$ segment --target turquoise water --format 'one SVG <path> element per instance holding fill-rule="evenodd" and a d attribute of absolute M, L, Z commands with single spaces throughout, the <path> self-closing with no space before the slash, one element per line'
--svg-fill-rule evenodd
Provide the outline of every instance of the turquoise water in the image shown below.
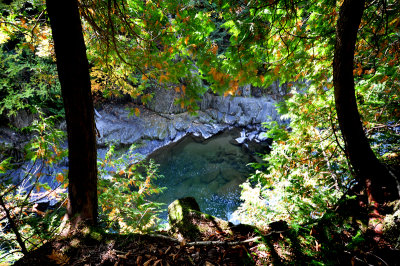
<path fill-rule="evenodd" d="M 154 201 L 166 203 L 166 207 L 176 199 L 191 196 L 195 198 L 203 212 L 207 213 L 229 221 L 231 215 L 240 204 L 240 186 L 254 170 L 246 164 L 254 161 L 252 156 L 241 148 L 230 143 L 233 138 L 238 136 L 237 131 L 228 131 L 202 142 L 198 142 L 193 138 L 189 136 L 183 139 L 179 143 L 164 148 L 149 156 L 152 159 L 159 165 L 159 173 L 165 177 L 157 180 L 157 185 L 168 188 L 162 193 L 151 198 Z M 161 219 L 167 219 L 167 211 L 162 213 Z"/>

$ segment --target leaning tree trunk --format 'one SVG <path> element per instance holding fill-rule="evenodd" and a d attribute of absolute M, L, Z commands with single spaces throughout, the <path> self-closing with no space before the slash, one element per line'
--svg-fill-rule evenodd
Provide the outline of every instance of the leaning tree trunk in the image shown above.
<path fill-rule="evenodd" d="M 64 105 L 67 127 L 69 155 L 69 172 L 68 176 L 69 180 L 68 190 L 69 194 L 68 207 L 68 215 L 74 224 L 81 221 L 89 223 L 96 223 L 97 215 L 97 163 L 95 127 L 93 103 L 91 93 L 91 89 L 88 63 L 86 55 L 86 50 L 78 8 L 77 0 L 46 0 L 47 9 L 50 20 L 55 49 L 58 73 L 59 77 Z"/>
<path fill-rule="evenodd" d="M 354 84 L 353 70 L 355 46 L 357 37 L 357 33 L 361 20 L 364 9 L 365 0 L 344 0 L 341 7 L 336 29 L 336 42 L 333 65 L 333 81 L 334 85 L 335 101 L 339 124 L 344 140 L 346 153 L 354 170 L 356 177 L 361 184 L 365 186 L 370 203 L 377 202 L 382 203 L 385 199 L 386 193 L 390 191 L 393 197 L 398 195 L 396 182 L 387 169 L 377 158 L 371 148 L 363 129 L 361 119 L 357 107 Z"/>

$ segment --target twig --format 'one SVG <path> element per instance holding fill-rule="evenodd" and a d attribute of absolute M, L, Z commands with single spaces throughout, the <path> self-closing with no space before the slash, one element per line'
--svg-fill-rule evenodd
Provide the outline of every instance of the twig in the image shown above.
<path fill-rule="evenodd" d="M 371 128 L 367 130 L 366 134 L 370 134 L 373 131 L 378 130 L 383 128 L 390 129 L 394 130 L 395 129 L 400 126 L 400 124 L 398 123 L 397 123 L 393 125 L 379 124 L 375 125 L 377 126 Z"/>
<path fill-rule="evenodd" d="M 242 241 L 198 241 L 190 242 L 183 245 L 186 246 L 198 246 L 217 245 L 225 245 L 230 246 L 242 244 L 252 242 L 254 242 L 262 238 L 260 237 L 256 237 Z M 153 237 L 161 238 L 172 241 L 176 243 L 181 243 L 183 242 L 175 238 L 159 234 L 148 234 Z M 281 231 L 277 232 L 272 232 L 266 235 L 266 236 L 270 235 L 274 233 L 280 233 Z"/>
<path fill-rule="evenodd" d="M 226 241 L 198 241 L 186 243 L 186 246 L 199 246 L 216 245 L 225 245 L 229 246 L 238 245 L 251 242 L 254 242 L 262 238 L 260 237 L 256 237 L 242 241 L 232 241 L 234 242 Z M 275 233 L 277 232 L 272 232 Z"/>
<path fill-rule="evenodd" d="M 383 263 L 388 266 L 390 265 L 386 263 L 383 259 L 376 255 L 370 252 L 367 252 L 368 255 L 372 255 L 374 257 L 378 259 Z"/>
<path fill-rule="evenodd" d="M 344 251 L 344 253 L 351 255 L 355 260 L 363 263 L 364 264 L 371 265 L 369 264 L 357 257 L 352 254 L 350 253 L 352 252 Z"/>
<path fill-rule="evenodd" d="M 0 197 L 0 204 L 2 208 L 3 208 L 5 212 L 10 225 L 12 230 L 14 233 L 16 237 L 16 239 L 21 248 L 22 253 L 25 255 L 29 254 L 28 253 L 26 246 L 21 237 L 21 235 L 15 222 L 5 204 L 2 197 Z"/>
<path fill-rule="evenodd" d="M 180 242 L 178 239 L 163 235 L 159 234 L 149 234 L 149 236 L 154 237 L 161 238 L 172 241 L 177 243 L 181 243 Z"/>

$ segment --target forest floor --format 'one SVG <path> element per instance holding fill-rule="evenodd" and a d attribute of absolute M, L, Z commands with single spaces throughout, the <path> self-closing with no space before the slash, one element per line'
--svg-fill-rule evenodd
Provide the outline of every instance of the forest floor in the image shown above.
<path fill-rule="evenodd" d="M 161 235 L 103 235 L 94 233 L 83 236 L 73 236 L 52 241 L 31 252 L 16 263 L 15 265 L 147 265 L 240 265 L 253 265 L 257 264 L 257 244 L 252 241 L 233 245 L 220 243 L 216 244 L 209 241 L 200 242 L 201 245 L 191 245 L 191 243 L 178 243 L 171 238 Z M 236 236 L 235 239 L 229 239 L 229 243 L 234 243 L 231 241 L 245 241 L 244 236 Z"/>
<path fill-rule="evenodd" d="M 135 234 L 125 235 L 91 232 L 84 234 L 78 234 L 52 240 L 20 259 L 15 265 L 142 265 L 146 266 L 155 265 L 208 265 L 285 265 L 289 264 L 296 265 L 326 265 L 318 263 L 318 256 L 324 243 L 316 243 L 313 258 L 287 247 L 288 234 L 284 232 L 273 232 L 268 234 L 268 240 L 274 240 L 265 245 L 257 240 L 253 235 L 237 235 L 228 237 L 212 236 L 207 241 L 189 242 L 184 241 L 179 242 L 166 234 Z M 330 263 L 337 261 L 331 265 L 400 265 L 400 252 L 382 242 L 379 246 L 364 244 L 349 252 L 343 250 L 329 251 L 336 256 L 331 258 Z"/>
<path fill-rule="evenodd" d="M 161 231 L 145 234 L 129 234 L 125 235 L 105 233 L 102 228 L 92 227 L 84 227 L 64 237 L 60 236 L 46 243 L 37 249 L 30 252 L 14 265 L 142 265 L 146 266 L 155 265 L 165 266 L 170 265 L 309 265 L 400 265 L 399 233 L 400 229 L 400 201 L 396 201 L 387 206 L 387 214 L 382 216 L 382 220 L 390 220 L 391 228 L 386 234 L 377 233 L 377 229 L 366 225 L 370 219 L 367 212 L 361 213 L 356 200 L 352 200 L 338 208 L 317 223 L 301 226 L 296 229 L 289 227 L 287 223 L 283 221 L 271 222 L 263 232 L 249 225 L 233 225 L 225 221 L 189 208 L 183 223 L 176 223 L 167 231 Z M 344 215 L 355 206 L 357 210 L 350 215 Z"/>

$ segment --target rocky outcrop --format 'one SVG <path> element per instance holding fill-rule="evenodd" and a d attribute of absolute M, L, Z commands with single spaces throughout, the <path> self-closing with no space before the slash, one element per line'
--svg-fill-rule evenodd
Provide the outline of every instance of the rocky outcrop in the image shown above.
<path fill-rule="evenodd" d="M 278 119 L 278 115 L 275 106 L 277 102 L 270 97 L 261 97 L 257 98 L 251 97 L 243 97 L 239 96 L 233 97 L 228 97 L 216 96 L 208 93 L 204 95 L 201 105 L 201 110 L 211 116 L 212 118 L 220 123 L 225 123 L 234 126 L 247 126 L 251 124 L 260 124 L 264 122 Z"/>
<path fill-rule="evenodd" d="M 128 145 L 135 144 L 139 147 L 137 151 L 143 154 L 147 154 L 158 148 L 179 140 L 187 134 L 192 134 L 199 137 L 208 138 L 229 127 L 227 124 L 212 123 L 214 119 L 204 112 L 199 112 L 198 116 L 192 116 L 187 113 L 175 114 L 159 114 L 146 109 L 140 106 L 122 105 L 106 105 L 103 109 L 98 111 L 99 115 L 96 119 L 96 125 L 99 131 L 100 135 L 98 139 L 98 144 L 103 147 L 110 143 L 114 143 L 121 145 Z M 140 116 L 131 115 L 130 108 L 140 108 Z"/>
<path fill-rule="evenodd" d="M 139 147 L 138 151 L 143 154 L 148 154 L 158 148 L 177 141 L 186 135 L 191 134 L 201 138 L 206 139 L 230 127 L 242 127 L 243 131 L 237 142 L 240 145 L 251 141 L 256 142 L 264 141 L 266 139 L 262 134 L 264 130 L 261 126 L 263 122 L 274 120 L 278 121 L 279 117 L 275 108 L 276 101 L 269 97 L 262 97 L 258 98 L 248 97 L 225 97 L 206 94 L 203 98 L 197 115 L 191 115 L 186 112 L 173 114 L 169 113 L 155 112 L 141 106 L 134 105 L 130 103 L 123 105 L 116 105 L 106 104 L 103 108 L 98 110 L 96 124 L 100 134 L 98 140 L 98 144 L 103 147 L 112 142 L 122 145 L 130 145 L 136 143 Z M 139 116 L 132 115 L 131 108 L 139 108 L 140 112 Z"/>
<path fill-rule="evenodd" d="M 25 127 L 30 126 L 34 120 L 38 118 L 38 115 L 32 113 L 27 110 L 23 109 L 19 109 L 16 114 L 10 116 L 9 119 L 9 123 L 13 126 L 19 129 L 21 129 Z"/>
<path fill-rule="evenodd" d="M 237 102 L 246 102 L 255 100 L 253 99 L 262 98 L 259 102 L 266 100 L 278 102 L 283 100 L 283 98 L 287 93 L 289 89 L 287 83 L 281 84 L 279 80 L 277 80 L 267 87 L 256 87 L 250 84 L 240 87 L 236 92 L 235 97 Z M 160 113 L 184 113 L 186 110 L 178 105 L 174 104 L 175 100 L 181 96 L 181 94 L 170 88 L 164 88 L 160 86 L 152 86 L 146 90 L 147 95 L 152 93 L 153 97 L 150 101 L 146 101 L 144 104 L 148 109 Z M 229 103 L 234 98 L 227 98 L 220 96 L 218 96 L 208 92 L 198 103 L 202 110 L 213 109 L 219 109 L 218 103 L 223 102 Z M 192 75 L 193 79 L 190 82 L 200 89 L 206 87 L 201 80 L 194 81 L 197 75 Z M 137 104 L 142 104 L 141 97 L 138 97 L 133 101 Z"/>
<path fill-rule="evenodd" d="M 218 96 L 207 92 L 199 104 L 200 108 L 196 115 L 191 115 L 173 104 L 174 94 L 159 88 L 153 99 L 146 108 L 142 105 L 136 105 L 132 102 L 115 104 L 107 103 L 96 110 L 96 124 L 99 132 L 98 143 L 101 148 L 113 143 L 123 146 L 135 144 L 138 146 L 137 152 L 147 155 L 155 150 L 172 142 L 176 142 L 188 134 L 207 139 L 212 136 L 231 127 L 238 127 L 243 128 L 241 135 L 237 140 L 235 144 L 251 147 L 250 142 L 261 142 L 265 140 L 261 123 L 272 120 L 280 121 L 275 108 L 277 101 L 274 96 L 248 97 L 243 96 L 229 97 Z M 26 113 L 22 113 L 13 120 L 15 126 L 21 127 L 31 124 L 33 117 Z M 6 129 L 0 132 L 0 143 L 6 144 L 20 142 L 14 139 L 16 134 L 10 134 Z M 140 116 L 132 115 L 133 108 L 140 108 Z M 61 124 L 61 129 L 66 129 L 65 122 Z M 250 87 L 244 90 L 249 95 Z"/>

